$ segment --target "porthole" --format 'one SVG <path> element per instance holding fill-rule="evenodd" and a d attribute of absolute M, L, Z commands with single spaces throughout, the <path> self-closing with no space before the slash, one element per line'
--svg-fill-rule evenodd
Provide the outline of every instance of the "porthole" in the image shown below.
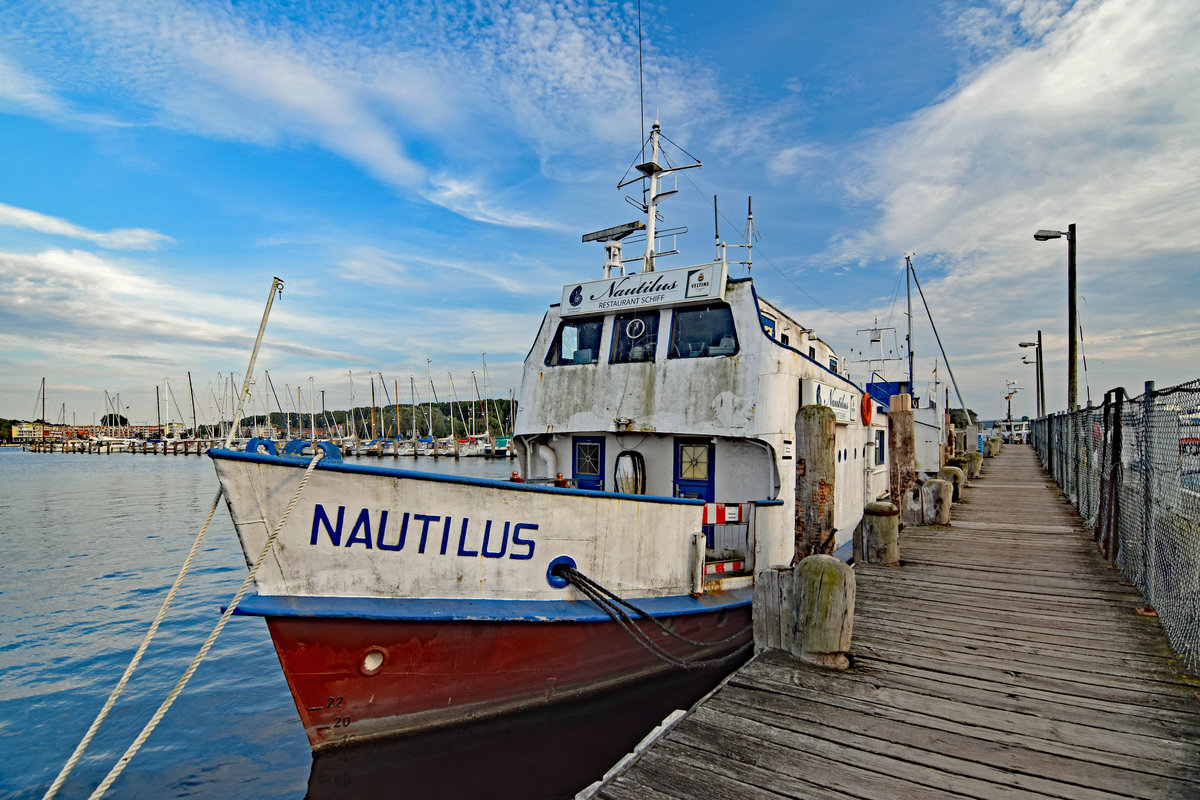
<path fill-rule="evenodd" d="M 378 674 L 386 662 L 387 658 L 387 651 L 380 647 L 371 647 L 365 653 L 359 666 L 360 672 L 366 676 L 372 676 Z"/>

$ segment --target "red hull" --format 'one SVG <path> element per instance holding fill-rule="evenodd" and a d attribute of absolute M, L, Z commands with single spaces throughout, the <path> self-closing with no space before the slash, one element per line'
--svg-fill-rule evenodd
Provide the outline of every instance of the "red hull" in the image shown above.
<path fill-rule="evenodd" d="M 569 699 L 644 679 L 672 669 L 613 622 L 538 622 L 408 621 L 268 616 L 267 623 L 311 745 L 317 748 L 386 735 L 424 730 Z M 749 606 L 667 618 L 675 632 L 698 641 L 719 640 L 751 625 Z M 664 634 L 650 622 L 638 623 L 660 647 L 680 658 L 694 660 L 732 653 L 750 640 L 750 631 L 730 644 L 704 648 L 690 646 Z"/>

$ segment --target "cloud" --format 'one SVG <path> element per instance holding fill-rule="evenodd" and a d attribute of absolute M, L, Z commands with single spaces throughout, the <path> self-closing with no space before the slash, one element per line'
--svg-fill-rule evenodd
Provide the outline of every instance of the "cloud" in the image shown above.
<path fill-rule="evenodd" d="M 0 226 L 24 229 L 91 242 L 107 249 L 130 250 L 152 250 L 172 241 L 171 237 L 155 231 L 138 228 L 115 229 L 105 232 L 96 232 L 62 219 L 34 211 L 0 203 Z"/>
<path fill-rule="evenodd" d="M 1200 231 L 1186 215 L 1167 213 L 1172 208 L 1195 207 L 1200 199 L 1200 140 L 1193 135 L 1200 125 L 1200 88 L 1193 78 L 1200 68 L 1200 52 L 1192 44 L 1200 26 L 1200 6 L 1163 0 L 1114 0 L 1076 4 L 1038 44 L 1017 48 L 976 73 L 950 96 L 880 136 L 867 157 L 867 177 L 853 187 L 863 200 L 877 200 L 883 217 L 870 235 L 846 238 L 840 257 L 850 260 L 872 249 L 961 252 L 962 242 L 986 242 L 999 251 L 1006 233 L 1044 226 L 1065 215 L 1089 221 L 1089 246 L 1117 258 L 1130 258 L 1147 251 L 1192 250 L 1200 246 Z"/>
<path fill-rule="evenodd" d="M 181 303 L 179 286 L 152 278 L 127 265 L 85 252 L 53 249 L 30 255 L 0 251 L 0 280 L 7 288 L 0 296 L 1 339 L 8 347 L 53 346 L 86 351 L 95 359 L 114 355 L 160 357 L 170 353 L 177 363 L 183 356 L 181 350 L 235 353 L 238 361 L 247 356 L 253 343 L 253 323 L 261 314 L 257 301 L 189 289 L 186 303 Z M 312 358 L 350 358 L 346 354 L 317 347 L 277 334 L 277 349 Z M 295 319 L 297 328 L 305 325 L 303 318 Z"/>
<path fill-rule="evenodd" d="M 60 115 L 63 109 L 61 102 L 44 82 L 15 66 L 7 57 L 0 53 L 0 98 L 20 108 L 28 109 L 41 115 Z"/>
<path fill-rule="evenodd" d="M 546 217 L 527 208 L 556 202 L 549 196 L 520 198 L 506 191 L 526 182 L 525 162 L 541 163 L 549 181 L 571 181 L 579 175 L 564 168 L 560 155 L 570 152 L 573 165 L 607 156 L 613 145 L 637 146 L 626 138 L 637 119 L 637 21 L 616 4 L 598 5 L 571 0 L 553 4 L 485 2 L 468 6 L 425 7 L 407 4 L 371 7 L 335 3 L 320 9 L 168 2 L 82 0 L 33 6 L 9 14 L 10 35 L 29 56 L 31 71 L 0 65 L 0 82 L 33 113 L 73 114 L 80 121 L 95 120 L 97 108 L 121 108 L 125 124 L 156 125 L 220 140 L 251 142 L 263 147 L 316 146 L 345 159 L 388 187 L 416 194 L 465 218 L 505 227 L 547 227 Z M 720 106 L 715 76 L 707 69 L 658 52 L 647 42 L 645 81 L 656 107 L 673 120 L 695 117 L 695 108 Z"/>

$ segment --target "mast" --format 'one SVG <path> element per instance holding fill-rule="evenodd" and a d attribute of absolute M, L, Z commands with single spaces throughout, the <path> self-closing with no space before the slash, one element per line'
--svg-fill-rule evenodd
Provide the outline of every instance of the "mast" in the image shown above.
<path fill-rule="evenodd" d="M 905 277 L 908 326 L 906 343 L 908 360 L 908 371 L 909 393 L 911 397 L 914 392 L 913 379 L 914 381 L 912 338 L 912 317 L 911 294 L 911 277 L 912 271 L 911 254 L 905 256 L 906 272 Z"/>
<path fill-rule="evenodd" d="M 196 413 L 194 392 L 190 372 L 188 370 L 189 394 L 191 398 L 191 402 L 193 421 L 193 429 L 192 438 L 198 438 L 199 434 L 196 422 Z"/>
<path fill-rule="evenodd" d="M 649 177 L 649 194 L 647 200 L 646 248 L 643 263 L 643 272 L 654 272 L 655 238 L 659 181 L 659 175 L 663 170 L 658 164 L 661 129 L 657 121 L 652 125 L 651 136 L 651 161 L 638 166 L 639 170 Z"/>
<path fill-rule="evenodd" d="M 371 400 L 370 423 L 370 435 L 372 439 L 378 438 L 376 422 L 376 404 L 374 376 L 371 376 Z"/>
<path fill-rule="evenodd" d="M 464 425 L 464 434 L 467 430 L 466 420 L 462 416 L 462 408 L 461 403 L 458 399 L 455 387 L 453 383 L 452 373 L 448 372 L 448 379 L 451 390 L 451 412 L 450 416 L 451 428 L 451 434 L 453 441 L 454 454 L 456 458 L 460 456 L 460 446 L 458 438 L 454 430 L 454 409 L 455 403 L 457 403 L 459 416 Z"/>
<path fill-rule="evenodd" d="M 310 427 L 311 437 L 314 443 L 317 438 L 315 432 L 315 402 L 314 385 L 313 383 L 314 379 L 311 375 L 309 379 L 310 391 Z"/>
<path fill-rule="evenodd" d="M 413 453 L 415 459 L 417 457 L 418 443 L 418 439 L 416 417 L 415 394 L 415 378 L 410 374 L 410 393 L 411 397 L 410 404 L 412 430 L 413 448 Z"/>
<path fill-rule="evenodd" d="M 431 371 L 431 359 L 427 357 L 427 375 L 431 390 L 431 399 L 429 405 L 429 426 L 432 451 L 435 459 L 439 456 L 436 437 L 434 435 L 433 408 L 433 404 L 436 399 L 436 391 L 432 380 Z"/>

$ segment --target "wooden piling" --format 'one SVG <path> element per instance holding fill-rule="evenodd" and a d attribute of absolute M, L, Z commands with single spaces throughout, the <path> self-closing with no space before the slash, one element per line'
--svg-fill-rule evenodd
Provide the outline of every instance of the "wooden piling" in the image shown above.
<path fill-rule="evenodd" d="M 892 395 L 889 401 L 888 424 L 888 441 L 890 480 L 890 500 L 899 506 L 905 493 L 916 484 L 916 455 L 914 415 L 911 404 L 911 396 L 906 394 Z"/>
<path fill-rule="evenodd" d="M 949 481 L 938 479 L 933 479 L 925 482 L 921 487 L 921 493 L 924 523 L 928 525 L 950 525 L 951 511 L 953 503 L 953 487 Z"/>
<path fill-rule="evenodd" d="M 865 545 L 864 554 L 866 563 L 888 566 L 897 566 L 900 560 L 899 551 L 899 510 L 894 504 L 886 502 L 872 502 L 865 507 L 863 520 Z M 909 497 L 910 491 L 904 495 Z"/>
<path fill-rule="evenodd" d="M 810 554 L 826 552 L 832 548 L 834 527 L 835 445 L 836 422 L 832 409 L 821 404 L 798 408 L 795 425 L 796 451 L 795 493 L 796 499 L 794 565 Z"/>
<path fill-rule="evenodd" d="M 952 487 L 952 502 L 958 502 L 961 498 L 962 490 L 965 482 L 965 478 L 962 470 L 955 466 L 945 466 L 938 472 L 938 479 L 944 480 L 950 483 Z"/>
<path fill-rule="evenodd" d="M 835 669 L 845 669 L 850 665 L 847 656 L 851 643 L 856 586 L 854 572 L 846 563 L 832 556 L 817 553 L 803 559 L 793 572 L 795 612 L 791 649 L 792 654 L 807 663 Z"/>

